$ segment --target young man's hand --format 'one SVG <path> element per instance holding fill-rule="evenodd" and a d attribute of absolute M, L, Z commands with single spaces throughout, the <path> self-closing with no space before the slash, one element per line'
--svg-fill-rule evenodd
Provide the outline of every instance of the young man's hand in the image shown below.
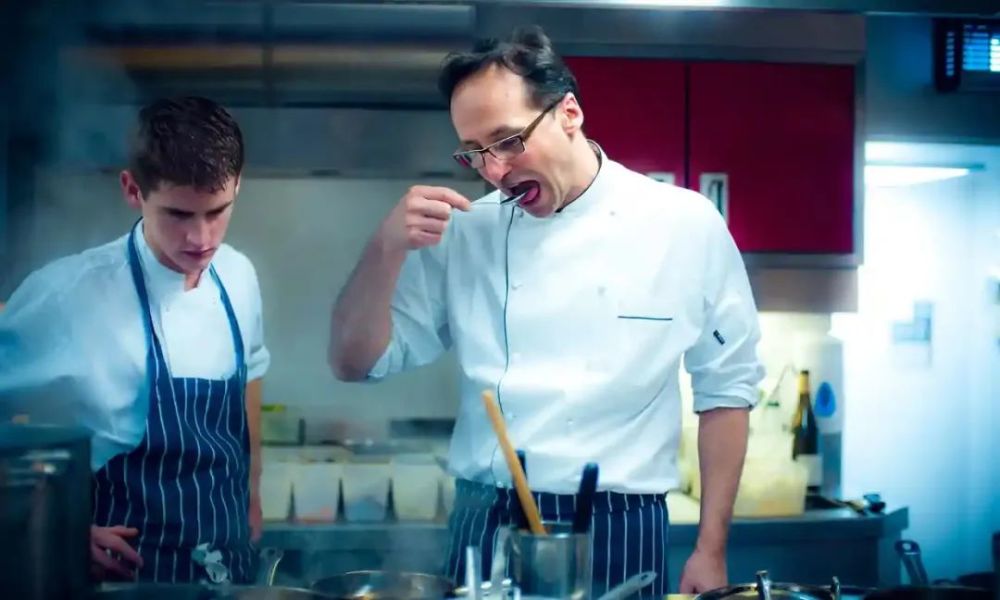
<path fill-rule="evenodd" d="M 112 574 L 118 578 L 129 580 L 136 580 L 138 570 L 143 564 L 142 558 L 128 542 L 126 538 L 133 538 L 139 534 L 138 529 L 121 526 L 103 527 L 91 525 L 90 548 L 92 564 L 92 573 L 95 579 L 100 580 L 109 579 L 108 575 Z"/>

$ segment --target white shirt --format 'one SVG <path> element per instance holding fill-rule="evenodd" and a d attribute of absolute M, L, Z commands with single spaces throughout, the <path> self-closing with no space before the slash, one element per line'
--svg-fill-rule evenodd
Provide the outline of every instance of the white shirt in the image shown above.
<path fill-rule="evenodd" d="M 139 301 L 128 264 L 127 235 L 105 245 L 54 261 L 28 276 L 0 313 L 0 422 L 16 414 L 28 414 L 31 421 L 83 426 L 93 432 L 91 462 L 95 472 L 115 455 L 135 448 L 145 433 L 150 381 L 146 374 L 148 345 Z M 184 292 L 184 276 L 163 266 L 153 254 L 137 224 L 135 239 L 150 297 L 152 318 L 172 377 L 229 378 L 235 373 L 236 361 L 232 334 L 216 283 L 206 270 L 195 288 Z M 221 245 L 212 261 L 231 301 L 243 337 L 249 381 L 262 377 L 271 360 L 263 342 L 261 299 L 255 270 L 247 258 L 228 245 Z"/>
<path fill-rule="evenodd" d="M 695 410 L 754 406 L 763 372 L 756 355 L 759 330 L 756 310 L 742 258 L 720 215 L 707 199 L 694 192 L 650 179 L 602 156 L 602 167 L 589 189 L 552 218 L 536 219 L 515 206 L 499 206 L 499 191 L 479 199 L 468 213 L 456 212 L 440 245 L 408 253 L 392 303 L 393 330 L 390 344 L 369 374 L 371 380 L 431 362 L 453 345 L 460 365 L 460 407 L 450 449 L 450 470 L 456 476 L 484 483 L 509 486 L 511 479 L 480 397 L 484 389 L 493 390 L 500 401 L 514 446 L 526 450 L 528 479 L 533 490 L 575 494 L 584 463 L 599 463 L 599 489 L 633 493 L 664 493 L 678 484 L 676 458 L 681 426 L 681 404 L 678 381 L 681 358 L 692 377 Z"/>

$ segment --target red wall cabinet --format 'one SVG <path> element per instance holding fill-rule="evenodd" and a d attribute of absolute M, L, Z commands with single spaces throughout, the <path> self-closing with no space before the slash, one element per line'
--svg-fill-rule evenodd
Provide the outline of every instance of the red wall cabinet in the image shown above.
<path fill-rule="evenodd" d="M 565 60 L 576 77 L 580 88 L 580 102 L 584 112 L 584 130 L 588 137 L 599 143 L 613 159 L 636 171 L 644 173 L 670 173 L 677 185 L 684 185 L 685 159 L 684 135 L 685 123 L 685 67 L 683 62 L 657 59 L 570 57 Z"/>
<path fill-rule="evenodd" d="M 728 225 L 739 247 L 745 252 L 815 253 L 848 254 L 854 250 L 854 68 L 842 66 L 747 63 L 694 63 L 690 64 L 688 117 L 690 130 L 688 150 L 689 187 L 706 193 L 713 179 L 712 173 L 723 174 L 728 200 Z"/>
<path fill-rule="evenodd" d="M 611 157 L 640 172 L 675 172 L 677 184 L 701 191 L 720 204 L 738 246 L 746 253 L 814 254 L 844 255 L 854 253 L 855 111 L 854 70 L 853 66 L 730 62 L 685 62 L 651 59 L 577 57 L 566 60 L 579 81 L 587 135 L 602 144 Z"/>

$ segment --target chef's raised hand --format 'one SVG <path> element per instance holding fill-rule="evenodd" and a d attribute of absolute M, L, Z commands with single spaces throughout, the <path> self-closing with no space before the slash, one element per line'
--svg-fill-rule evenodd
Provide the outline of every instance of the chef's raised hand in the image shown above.
<path fill-rule="evenodd" d="M 385 242 L 391 248 L 397 250 L 410 250 L 439 244 L 449 222 L 454 209 L 468 211 L 472 205 L 468 199 L 452 189 L 443 187 L 417 185 L 410 188 L 383 224 L 382 233 Z"/>
<path fill-rule="evenodd" d="M 91 526 L 90 547 L 92 566 L 92 571 L 96 579 L 104 580 L 108 573 L 129 580 L 134 580 L 136 576 L 136 569 L 141 568 L 143 564 L 142 557 L 127 543 L 126 538 L 133 538 L 139 533 L 137 529 L 120 526 L 107 527 Z"/>

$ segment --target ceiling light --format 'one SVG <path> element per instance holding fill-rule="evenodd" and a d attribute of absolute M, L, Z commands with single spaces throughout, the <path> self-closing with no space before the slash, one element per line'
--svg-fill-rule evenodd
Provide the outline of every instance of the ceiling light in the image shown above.
<path fill-rule="evenodd" d="M 965 176 L 970 172 L 970 168 L 906 165 L 867 164 L 865 168 L 865 184 L 869 186 L 888 187 L 906 186 L 950 179 Z"/>

